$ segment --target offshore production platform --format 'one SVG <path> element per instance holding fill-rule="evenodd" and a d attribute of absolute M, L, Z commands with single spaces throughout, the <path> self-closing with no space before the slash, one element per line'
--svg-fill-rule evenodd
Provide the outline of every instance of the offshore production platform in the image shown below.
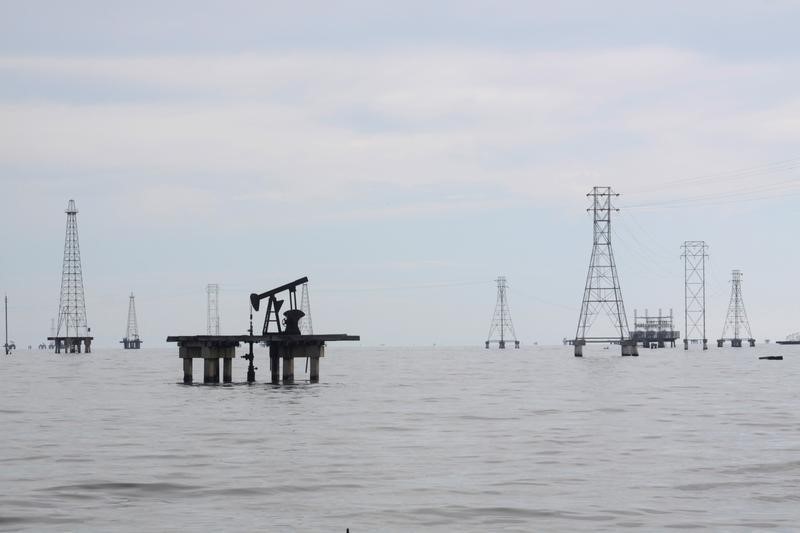
<path fill-rule="evenodd" d="M 243 344 L 250 346 L 248 352 L 241 357 L 248 361 L 246 379 L 248 383 L 255 383 L 254 344 L 268 346 L 271 382 L 289 384 L 295 381 L 294 364 L 296 358 L 305 358 L 310 367 L 309 382 L 318 382 L 320 358 L 324 357 L 326 343 L 338 341 L 358 341 L 361 337 L 344 334 L 313 334 L 310 321 L 302 321 L 307 313 L 298 307 L 297 290 L 301 287 L 303 302 L 301 306 L 309 310 L 307 287 L 308 278 L 304 277 L 262 293 L 250 294 L 250 319 L 248 335 L 220 335 L 218 309 L 216 303 L 217 286 L 209 285 L 209 319 L 207 335 L 183 335 L 169 336 L 166 342 L 176 342 L 179 348 L 179 357 L 183 362 L 183 384 L 193 384 L 193 359 L 203 359 L 203 382 L 207 384 L 220 383 L 220 359 L 222 359 L 222 383 L 232 383 L 235 348 Z M 253 327 L 253 313 L 260 310 L 263 301 L 266 301 L 264 322 L 260 334 L 256 334 Z M 285 303 L 288 303 L 288 309 L 281 313 Z"/>

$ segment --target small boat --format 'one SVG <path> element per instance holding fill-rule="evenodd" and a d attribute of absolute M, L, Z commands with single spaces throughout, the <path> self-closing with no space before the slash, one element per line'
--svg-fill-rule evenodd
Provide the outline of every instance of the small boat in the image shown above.
<path fill-rule="evenodd" d="M 758 358 L 761 360 L 783 360 L 783 356 L 781 355 L 776 355 L 778 356 L 772 355 L 774 356 L 762 356 Z"/>

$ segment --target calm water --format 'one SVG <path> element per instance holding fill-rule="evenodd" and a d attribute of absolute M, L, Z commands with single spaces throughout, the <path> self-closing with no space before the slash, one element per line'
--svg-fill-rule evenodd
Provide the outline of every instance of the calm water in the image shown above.
<path fill-rule="evenodd" d="M 566 347 L 533 347 L 500 352 L 473 348 L 331 348 L 321 364 L 321 384 L 204 386 L 179 386 L 180 366 L 175 349 L 99 350 L 92 355 L 64 356 L 21 350 L 12 358 L 1 358 L 0 413 L 0 530 L 102 531 L 223 530 L 300 531 L 472 531 L 601 530 L 682 528 L 791 530 L 800 526 L 800 349 L 763 345 L 755 349 L 712 349 L 705 353 L 677 350 L 643 351 L 639 359 L 617 357 L 617 350 L 598 350 L 576 360 Z M 264 352 L 257 358 L 259 381 L 269 378 Z M 755 355 L 783 353 L 784 361 L 758 361 Z M 244 360 L 238 359 L 234 368 L 236 379 L 244 379 Z"/>

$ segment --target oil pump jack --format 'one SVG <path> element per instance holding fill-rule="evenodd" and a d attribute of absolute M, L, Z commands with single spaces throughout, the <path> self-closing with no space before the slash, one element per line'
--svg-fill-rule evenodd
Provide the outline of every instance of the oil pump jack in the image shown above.
<path fill-rule="evenodd" d="M 306 314 L 297 308 L 297 288 L 308 282 L 308 277 L 303 277 L 297 280 L 259 294 L 253 292 L 250 296 L 250 322 L 249 333 L 252 338 L 254 333 L 253 326 L 253 311 L 258 312 L 262 300 L 268 299 L 262 335 L 268 335 L 274 333 L 285 335 L 300 335 L 299 322 Z M 249 353 L 243 356 L 249 362 L 247 374 L 247 380 L 250 384 L 255 381 L 255 368 L 253 364 L 254 356 L 253 349 L 254 341 L 250 340 L 249 345 Z M 289 309 L 283 313 L 284 317 L 281 321 L 279 313 L 285 301 L 276 297 L 284 291 L 288 291 Z M 273 322 L 277 331 L 270 332 L 270 326 Z"/>

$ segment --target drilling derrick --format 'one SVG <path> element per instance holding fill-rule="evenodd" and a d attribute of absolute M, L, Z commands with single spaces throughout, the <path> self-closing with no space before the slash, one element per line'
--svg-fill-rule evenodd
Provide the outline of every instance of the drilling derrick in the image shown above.
<path fill-rule="evenodd" d="M 749 322 L 745 309 L 741 291 L 742 275 L 741 270 L 733 270 L 731 282 L 731 296 L 723 331 L 721 338 L 717 340 L 718 347 L 723 347 L 726 340 L 730 342 L 732 347 L 741 347 L 743 338 L 740 336 L 746 332 L 749 346 L 754 347 L 756 342 L 751 333 Z"/>
<path fill-rule="evenodd" d="M 120 341 L 123 345 L 124 349 L 140 349 L 142 342 L 139 337 L 135 305 L 135 298 L 132 292 L 129 298 L 129 302 L 127 328 L 125 337 Z"/>
<path fill-rule="evenodd" d="M 704 241 L 686 241 L 682 244 L 685 274 L 685 326 L 684 349 L 689 350 L 689 344 L 702 343 L 702 349 L 707 351 L 706 322 L 706 314 L 705 263 L 708 256 L 707 252 L 708 247 Z"/>
<path fill-rule="evenodd" d="M 497 300 L 493 318 L 485 346 L 488 349 L 491 343 L 497 343 L 500 349 L 505 349 L 507 341 L 513 342 L 515 348 L 519 348 L 520 342 L 516 337 L 507 299 L 507 279 L 503 276 L 496 278 L 497 288 Z"/>
<path fill-rule="evenodd" d="M 62 348 L 69 353 L 80 353 L 82 343 L 85 347 L 85 353 L 91 353 L 91 329 L 87 324 L 84 295 L 84 290 L 77 224 L 77 211 L 74 199 L 69 201 L 66 211 L 67 217 L 65 242 L 62 271 L 62 281 L 57 326 L 55 334 L 47 339 L 54 341 L 56 353 L 60 353 Z"/>
<path fill-rule="evenodd" d="M 304 283 L 301 287 L 301 300 L 300 309 L 305 315 L 299 320 L 299 327 L 302 335 L 313 335 L 313 327 L 311 315 L 309 294 L 308 287 L 308 283 Z"/>
<path fill-rule="evenodd" d="M 612 200 L 620 195 L 613 192 L 611 187 L 596 187 L 586 195 L 592 198 L 592 207 L 586 210 L 593 213 L 593 245 L 576 335 L 574 342 L 574 356 L 583 357 L 583 347 L 588 343 L 617 343 L 621 345 L 622 356 L 638 356 L 636 343 L 630 336 L 618 275 L 611 242 L 611 212 L 619 210 L 613 207 Z M 614 334 L 605 336 L 588 336 L 595 321 L 603 311 L 612 324 Z"/>
<path fill-rule="evenodd" d="M 219 286 L 218 284 L 207 284 L 207 335 L 220 335 L 220 324 L 218 304 Z"/>

